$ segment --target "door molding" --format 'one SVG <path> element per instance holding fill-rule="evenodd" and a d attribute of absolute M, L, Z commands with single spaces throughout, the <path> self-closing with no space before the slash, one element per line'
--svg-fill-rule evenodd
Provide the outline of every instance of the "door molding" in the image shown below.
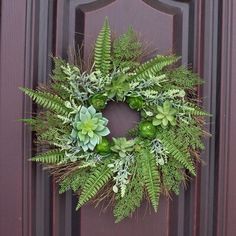
<path fill-rule="evenodd" d="M 220 131 L 217 145 L 218 147 L 218 187 L 216 193 L 218 197 L 217 200 L 217 211 L 215 216 L 216 228 L 216 235 L 219 236 L 223 235 L 227 236 L 236 235 L 236 229 L 235 221 L 236 217 L 236 188 L 235 181 L 236 157 L 235 159 L 236 147 L 235 143 L 236 137 L 236 79 L 236 70 L 235 66 L 236 60 L 236 6 L 234 0 L 229 0 L 227 1 L 223 1 L 221 6 L 222 10 L 222 18 L 221 51 L 221 63 L 220 67 L 221 71 L 220 76 L 221 79 L 219 85 L 220 97 L 218 101 L 220 108 L 218 115 L 219 118 L 218 122 Z"/>

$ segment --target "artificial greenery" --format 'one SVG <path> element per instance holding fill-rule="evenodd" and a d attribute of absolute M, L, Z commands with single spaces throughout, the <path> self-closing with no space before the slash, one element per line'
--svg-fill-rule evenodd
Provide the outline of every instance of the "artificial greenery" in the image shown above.
<path fill-rule="evenodd" d="M 161 128 L 165 128 L 167 127 L 169 123 L 174 126 L 176 125 L 176 122 L 175 115 L 177 111 L 176 109 L 172 108 L 171 101 L 170 103 L 167 99 L 163 104 L 163 106 L 157 106 L 157 109 L 158 113 L 153 120 L 153 125 L 157 126 L 160 125 L 163 127 Z"/>
<path fill-rule="evenodd" d="M 102 116 L 102 113 L 96 113 L 95 107 L 91 106 L 87 108 L 83 105 L 78 113 L 77 113 L 73 122 L 73 129 L 71 133 L 72 142 L 75 142 L 74 146 L 80 146 L 85 152 L 89 150 L 94 150 L 94 149 L 98 143 L 99 144 L 103 136 L 107 136 L 110 132 L 108 128 L 106 126 L 108 122 L 108 120 Z"/>
<path fill-rule="evenodd" d="M 198 159 L 199 153 L 204 147 L 202 137 L 204 133 L 202 116 L 209 115 L 198 105 L 195 93 L 196 86 L 202 83 L 198 76 L 186 68 L 176 66 L 179 58 L 174 55 L 157 55 L 152 59 L 143 63 L 142 45 L 132 28 L 112 42 L 111 37 L 111 32 L 108 20 L 106 20 L 97 38 L 94 53 L 94 66 L 86 71 L 59 58 L 54 58 L 54 68 L 51 82 L 48 86 L 40 87 L 35 90 L 22 88 L 23 92 L 33 99 L 42 108 L 36 117 L 22 120 L 31 126 L 37 136 L 36 142 L 45 151 L 32 158 L 32 160 L 47 165 L 60 184 L 60 193 L 71 190 L 79 196 L 77 209 L 90 201 L 100 202 L 103 198 L 109 198 L 114 206 L 114 214 L 117 222 L 133 214 L 141 204 L 144 198 L 148 198 L 155 211 L 157 211 L 160 194 L 170 195 L 172 191 L 178 194 L 181 183 L 186 182 L 187 174 L 196 175 L 195 163 Z M 103 116 L 103 111 L 110 100 L 126 103 L 133 109 L 140 113 L 141 120 L 134 129 L 130 130 L 128 137 L 112 137 L 107 126 L 109 120 Z"/>

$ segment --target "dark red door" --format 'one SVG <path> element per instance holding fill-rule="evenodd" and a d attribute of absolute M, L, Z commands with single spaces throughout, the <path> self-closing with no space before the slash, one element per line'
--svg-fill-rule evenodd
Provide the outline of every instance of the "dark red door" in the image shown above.
<path fill-rule="evenodd" d="M 183 63 L 188 63 L 188 53 L 189 49 L 188 42 L 188 27 L 189 17 L 188 12 L 189 8 L 188 4 L 174 3 L 165 3 L 158 1 L 118 0 L 120 1 L 102 1 L 94 3 L 78 5 L 75 11 L 75 42 L 77 46 L 83 42 L 83 52 L 84 58 L 89 59 L 97 35 L 106 16 L 107 16 L 114 33 L 118 35 L 126 31 L 128 26 L 132 26 L 148 49 L 152 53 L 167 53 L 174 52 L 183 56 Z M 170 224 L 178 224 L 172 202 L 166 198 L 162 198 L 158 214 L 151 214 L 147 204 L 143 203 L 142 207 L 133 218 L 135 219 L 129 219 L 119 224 L 114 224 L 114 219 L 112 216 L 112 212 L 100 213 L 100 209 L 95 209 L 91 206 L 82 208 L 80 215 L 80 236 L 96 235 L 101 236 L 120 235 L 124 236 L 133 235 L 139 236 L 146 235 L 169 235 Z M 176 208 L 179 203 L 180 207 L 184 207 L 184 202 L 176 199 Z"/>
<path fill-rule="evenodd" d="M 236 84 L 232 78 L 236 72 L 232 66 L 236 59 L 236 52 L 231 50 L 236 42 L 233 24 L 236 20 L 236 7 L 232 0 L 178 0 L 39 0 L 35 1 L 27 0 L 1 0 L 1 30 L 0 113 L 1 117 L 0 122 L 0 182 L 1 186 L 0 199 L 0 235 L 11 236 L 127 236 L 227 236 L 236 236 L 236 230 L 234 225 L 236 204 L 234 201 L 236 190 L 233 180 L 236 163 L 233 157 L 235 146 L 232 142 L 236 136 L 235 117 L 235 106 L 231 102 L 235 97 Z M 75 49 L 82 48 L 83 57 L 88 61 L 97 34 L 106 16 L 108 17 L 113 31 L 118 35 L 124 32 L 130 24 L 138 34 L 142 41 L 147 44 L 150 54 L 158 52 L 163 54 L 173 52 L 182 56 L 182 63 L 190 66 L 204 78 L 205 84 L 199 94 L 204 97 L 204 107 L 214 115 L 207 122 L 207 128 L 214 136 L 205 142 L 207 147 L 202 157 L 206 164 L 198 169 L 198 177 L 190 181 L 188 188 L 181 190 L 180 196 L 171 199 L 161 198 L 158 214 L 151 214 L 145 202 L 132 219 L 128 219 L 119 224 L 115 224 L 110 210 L 104 213 L 88 205 L 79 212 L 74 211 L 76 198 L 69 193 L 58 196 L 57 187 L 41 166 L 30 163 L 26 160 L 37 151 L 37 147 L 32 146 L 32 136 L 30 130 L 15 120 L 24 116 L 29 116 L 32 111 L 36 111 L 32 105 L 16 88 L 20 86 L 32 87 L 39 83 L 47 83 L 51 69 L 50 53 L 71 60 Z"/>

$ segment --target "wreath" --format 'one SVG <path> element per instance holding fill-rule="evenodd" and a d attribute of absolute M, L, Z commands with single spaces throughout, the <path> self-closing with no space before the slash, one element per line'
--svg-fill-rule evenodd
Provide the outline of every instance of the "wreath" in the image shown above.
<path fill-rule="evenodd" d="M 111 40 L 111 33 L 108 20 L 106 20 L 96 40 L 94 52 L 94 65 L 88 70 L 83 70 L 81 65 L 70 64 L 59 58 L 54 58 L 54 68 L 51 83 L 45 87 L 41 86 L 34 90 L 27 88 L 21 88 L 21 90 L 43 108 L 34 117 L 22 120 L 31 126 L 37 137 L 36 142 L 44 151 L 31 159 L 46 165 L 59 183 L 61 194 L 70 189 L 79 196 L 77 209 L 89 201 L 99 203 L 104 199 L 109 199 L 108 203 L 114 206 L 114 215 L 117 222 L 133 214 L 144 198 L 148 199 L 155 211 L 157 211 L 160 194 L 170 195 L 172 191 L 178 195 L 180 186 L 191 175 L 196 176 L 195 163 L 199 160 L 199 152 L 205 148 L 201 138 L 205 132 L 203 128 L 204 122 L 203 116 L 209 116 L 199 105 L 196 94 L 196 87 L 203 82 L 198 76 L 182 66 L 176 66 L 179 58 L 173 55 L 158 55 L 144 63 L 144 54 L 142 45 L 132 28 L 115 40 Z M 103 110 L 109 101 L 128 103 L 130 108 L 140 113 L 140 122 L 130 131 L 126 137 L 108 137 L 110 132 L 107 126 L 109 121 L 103 114 Z"/>

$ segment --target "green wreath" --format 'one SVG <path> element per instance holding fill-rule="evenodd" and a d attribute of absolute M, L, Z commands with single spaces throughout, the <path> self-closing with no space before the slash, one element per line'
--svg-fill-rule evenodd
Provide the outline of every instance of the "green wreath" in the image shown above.
<path fill-rule="evenodd" d="M 32 160 L 47 165 L 60 184 L 60 194 L 70 189 L 79 195 L 77 209 L 89 201 L 99 203 L 102 199 L 109 198 L 114 205 L 114 215 L 117 222 L 132 214 L 146 196 L 149 199 L 155 211 L 157 211 L 160 193 L 167 195 L 172 192 L 179 193 L 180 184 L 186 180 L 186 172 L 196 176 L 195 163 L 199 158 L 199 151 L 204 148 L 201 138 L 204 133 L 202 116 L 210 115 L 198 107 L 195 92 L 195 87 L 202 83 L 198 76 L 184 67 L 177 67 L 176 62 L 180 59 L 172 55 L 166 56 L 158 55 L 145 63 L 141 63 L 144 54 L 141 44 L 132 28 L 112 42 L 109 24 L 106 20 L 97 38 L 94 55 L 94 66 L 86 71 L 82 71 L 81 66 L 72 65 L 58 58 L 54 58 L 55 67 L 50 85 L 33 90 L 26 88 L 20 88 L 38 104 L 45 108 L 32 118 L 22 120 L 30 124 L 37 135 L 37 143 L 49 150 L 36 156 Z M 113 137 L 111 141 L 107 137 L 110 132 L 107 126 L 109 120 L 102 115 L 108 101 L 117 101 L 127 103 L 131 108 L 141 113 L 141 121 L 135 128 L 130 131 L 128 137 Z"/>

